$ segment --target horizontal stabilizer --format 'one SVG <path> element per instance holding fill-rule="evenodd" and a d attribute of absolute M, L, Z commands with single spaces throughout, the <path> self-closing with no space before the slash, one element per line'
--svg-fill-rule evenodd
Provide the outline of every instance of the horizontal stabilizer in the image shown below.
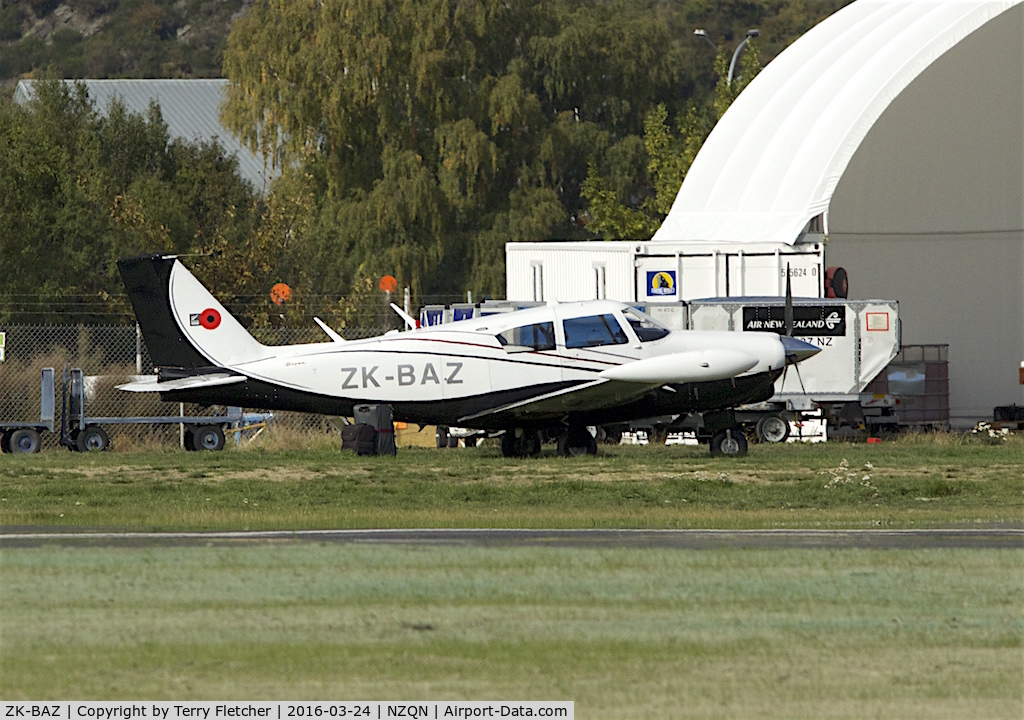
<path fill-rule="evenodd" d="M 242 375 L 223 373 L 212 373 L 179 378 L 159 382 L 156 375 L 122 385 L 117 386 L 117 389 L 129 392 L 166 392 L 182 390 L 189 390 L 231 384 L 245 381 L 246 377 Z"/>
<path fill-rule="evenodd" d="M 758 358 L 748 353 L 736 350 L 720 349 L 692 351 L 659 356 L 627 363 L 603 371 L 600 375 L 604 379 L 647 384 L 677 384 L 721 380 L 735 377 L 755 367 L 758 363 Z"/>

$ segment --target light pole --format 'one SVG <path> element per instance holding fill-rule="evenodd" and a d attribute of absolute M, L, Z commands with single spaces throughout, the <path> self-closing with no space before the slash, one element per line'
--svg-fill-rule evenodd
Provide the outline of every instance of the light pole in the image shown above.
<path fill-rule="evenodd" d="M 694 35 L 701 38 L 707 42 L 711 47 L 717 55 L 717 47 L 707 34 L 706 30 L 699 28 L 694 30 Z"/>
<path fill-rule="evenodd" d="M 738 57 L 740 53 L 750 40 L 759 36 L 759 29 L 749 29 L 745 37 L 736 48 L 733 54 L 728 71 L 727 81 L 727 85 L 731 85 L 734 75 L 735 68 Z M 712 48 L 717 53 L 717 46 L 713 43 L 704 29 L 699 28 L 694 30 L 694 35 L 704 39 Z"/>

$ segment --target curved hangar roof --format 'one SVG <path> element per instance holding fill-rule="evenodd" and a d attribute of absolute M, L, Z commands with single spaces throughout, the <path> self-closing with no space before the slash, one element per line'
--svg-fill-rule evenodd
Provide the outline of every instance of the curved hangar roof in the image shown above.
<path fill-rule="evenodd" d="M 1022 0 L 857 0 L 817 25 L 781 53 L 750 83 L 720 120 L 694 160 L 666 219 L 652 239 L 719 242 L 794 242 L 810 219 L 826 211 L 838 182 L 862 140 L 890 103 L 928 66 L 965 37 Z"/>

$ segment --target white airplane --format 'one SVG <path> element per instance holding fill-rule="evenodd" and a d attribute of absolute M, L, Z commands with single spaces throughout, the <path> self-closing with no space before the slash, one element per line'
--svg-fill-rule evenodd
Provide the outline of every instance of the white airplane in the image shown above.
<path fill-rule="evenodd" d="M 160 399 L 350 416 L 357 404 L 389 404 L 397 421 L 503 431 L 502 449 L 505 457 L 539 454 L 542 431 L 557 430 L 559 455 L 596 453 L 596 441 L 587 428 L 654 417 L 702 412 L 722 425 L 711 441 L 712 453 L 741 454 L 747 445 L 729 410 L 737 405 L 768 400 L 785 367 L 816 354 L 819 348 L 798 339 L 769 333 L 673 331 L 626 304 L 606 300 L 556 304 L 347 342 L 318 319 L 331 342 L 270 347 L 256 341 L 175 256 L 151 255 L 120 260 L 119 268 L 157 373 L 153 378 L 121 386 L 122 390 L 160 393 Z"/>

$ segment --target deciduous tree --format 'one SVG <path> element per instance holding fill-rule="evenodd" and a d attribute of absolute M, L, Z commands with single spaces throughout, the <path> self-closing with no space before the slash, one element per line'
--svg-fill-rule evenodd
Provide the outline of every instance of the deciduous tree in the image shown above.
<path fill-rule="evenodd" d="M 225 71 L 232 83 L 222 118 L 254 148 L 273 148 L 284 166 L 313 149 L 321 229 L 314 233 L 322 289 L 344 294 L 361 272 L 389 272 L 420 296 L 459 293 L 469 283 L 478 294 L 503 294 L 503 243 L 517 238 L 535 240 L 593 237 L 583 226 L 581 189 L 590 156 L 608 151 L 620 139 L 641 132 L 644 110 L 655 102 L 678 104 L 682 58 L 658 4 L 652 0 L 570 1 L 511 0 L 502 4 L 476 0 L 262 0 L 234 26 L 225 57 Z"/>
<path fill-rule="evenodd" d="M 236 162 L 218 143 L 170 140 L 158 106 L 152 105 L 145 115 L 130 114 L 117 101 L 101 115 L 82 85 L 62 83 L 51 76 L 35 84 L 35 99 L 23 107 L 7 100 L 0 105 L 0 185 L 5 189 L 0 195 L 0 320 L 44 320 L 131 317 L 115 262 L 119 258 L 144 252 L 204 253 L 238 247 L 238 255 L 249 258 L 259 255 L 242 249 L 256 245 L 266 208 L 249 184 L 238 175 Z M 246 286 L 225 284 L 229 297 L 240 295 Z"/>

